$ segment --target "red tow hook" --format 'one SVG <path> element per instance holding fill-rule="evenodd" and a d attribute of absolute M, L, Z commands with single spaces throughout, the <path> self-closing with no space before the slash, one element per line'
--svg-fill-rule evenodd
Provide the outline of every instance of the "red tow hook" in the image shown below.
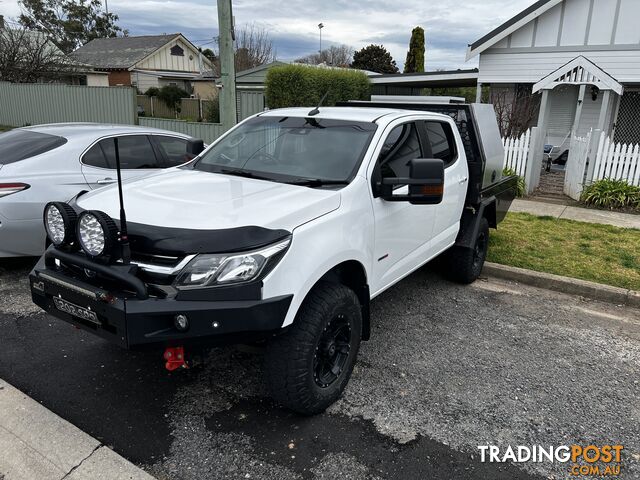
<path fill-rule="evenodd" d="M 166 360 L 165 367 L 168 371 L 173 371 L 179 368 L 189 368 L 186 362 L 185 357 L 184 349 L 183 345 L 178 347 L 166 347 L 164 354 L 164 359 Z"/>

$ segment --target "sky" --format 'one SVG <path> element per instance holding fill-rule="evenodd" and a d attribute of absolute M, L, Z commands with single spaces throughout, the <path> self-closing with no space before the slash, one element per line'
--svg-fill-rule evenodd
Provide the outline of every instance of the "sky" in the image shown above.
<path fill-rule="evenodd" d="M 322 39 L 323 49 L 330 45 L 347 44 L 357 50 L 369 44 L 383 44 L 391 53 L 401 69 L 404 63 L 412 28 L 419 25 L 425 29 L 426 41 L 426 70 L 473 68 L 477 66 L 477 58 L 465 63 L 466 46 L 531 4 L 535 0 L 405 0 L 398 2 L 387 0 L 326 0 L 320 1 L 298 0 L 233 0 L 233 10 L 236 27 L 252 23 L 262 26 L 268 31 L 273 41 L 279 60 L 290 61 L 317 51 L 319 47 L 318 23 L 323 22 Z M 215 0 L 107 0 L 109 11 L 120 16 L 118 24 L 132 35 L 143 35 L 181 32 L 197 46 L 215 47 L 213 40 L 217 33 L 217 12 Z M 21 11 L 17 0 L 0 0 L 0 14 L 9 19 L 16 18 Z"/>

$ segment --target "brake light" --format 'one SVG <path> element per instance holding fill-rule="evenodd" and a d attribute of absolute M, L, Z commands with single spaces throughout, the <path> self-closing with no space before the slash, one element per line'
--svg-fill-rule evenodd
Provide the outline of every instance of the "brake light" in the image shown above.
<path fill-rule="evenodd" d="M 0 183 L 0 198 L 15 193 L 28 189 L 30 185 L 22 183 Z"/>

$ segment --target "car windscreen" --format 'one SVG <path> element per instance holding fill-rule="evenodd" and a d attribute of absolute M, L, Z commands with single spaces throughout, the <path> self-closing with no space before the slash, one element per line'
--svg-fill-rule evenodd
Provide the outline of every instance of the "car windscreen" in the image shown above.
<path fill-rule="evenodd" d="M 50 151 L 63 145 L 68 141 L 65 138 L 57 136 L 25 130 L 16 129 L 0 134 L 0 164 L 9 164 L 23 160 Z"/>
<path fill-rule="evenodd" d="M 347 182 L 351 180 L 360 164 L 376 128 L 374 123 L 315 118 L 263 116 L 251 119 L 240 126 L 203 154 L 193 167 L 198 170 L 226 173 L 244 173 L 249 176 L 284 182 L 291 181 L 317 180 L 323 182 Z"/>

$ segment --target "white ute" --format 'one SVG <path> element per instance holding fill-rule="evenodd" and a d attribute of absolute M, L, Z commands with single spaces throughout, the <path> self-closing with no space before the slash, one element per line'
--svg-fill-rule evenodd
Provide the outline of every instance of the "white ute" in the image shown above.
<path fill-rule="evenodd" d="M 164 348 L 167 369 L 189 366 L 189 355 L 199 348 L 231 343 L 264 343 L 266 369 L 272 395 L 280 404 L 305 415 L 323 411 L 340 396 L 351 375 L 361 341 L 369 339 L 369 301 L 435 257 L 445 253 L 451 278 L 468 284 L 479 276 L 486 255 L 489 231 L 502 220 L 515 194 L 515 177 L 502 178 L 502 147 L 491 105 L 370 103 L 318 109 L 298 108 L 275 110 L 255 115 L 230 130 L 191 163 L 122 185 L 128 236 L 123 234 L 117 186 L 80 195 L 71 203 L 53 202 L 45 206 L 44 223 L 52 244 L 30 275 L 33 301 L 49 313 L 126 348 Z"/>

